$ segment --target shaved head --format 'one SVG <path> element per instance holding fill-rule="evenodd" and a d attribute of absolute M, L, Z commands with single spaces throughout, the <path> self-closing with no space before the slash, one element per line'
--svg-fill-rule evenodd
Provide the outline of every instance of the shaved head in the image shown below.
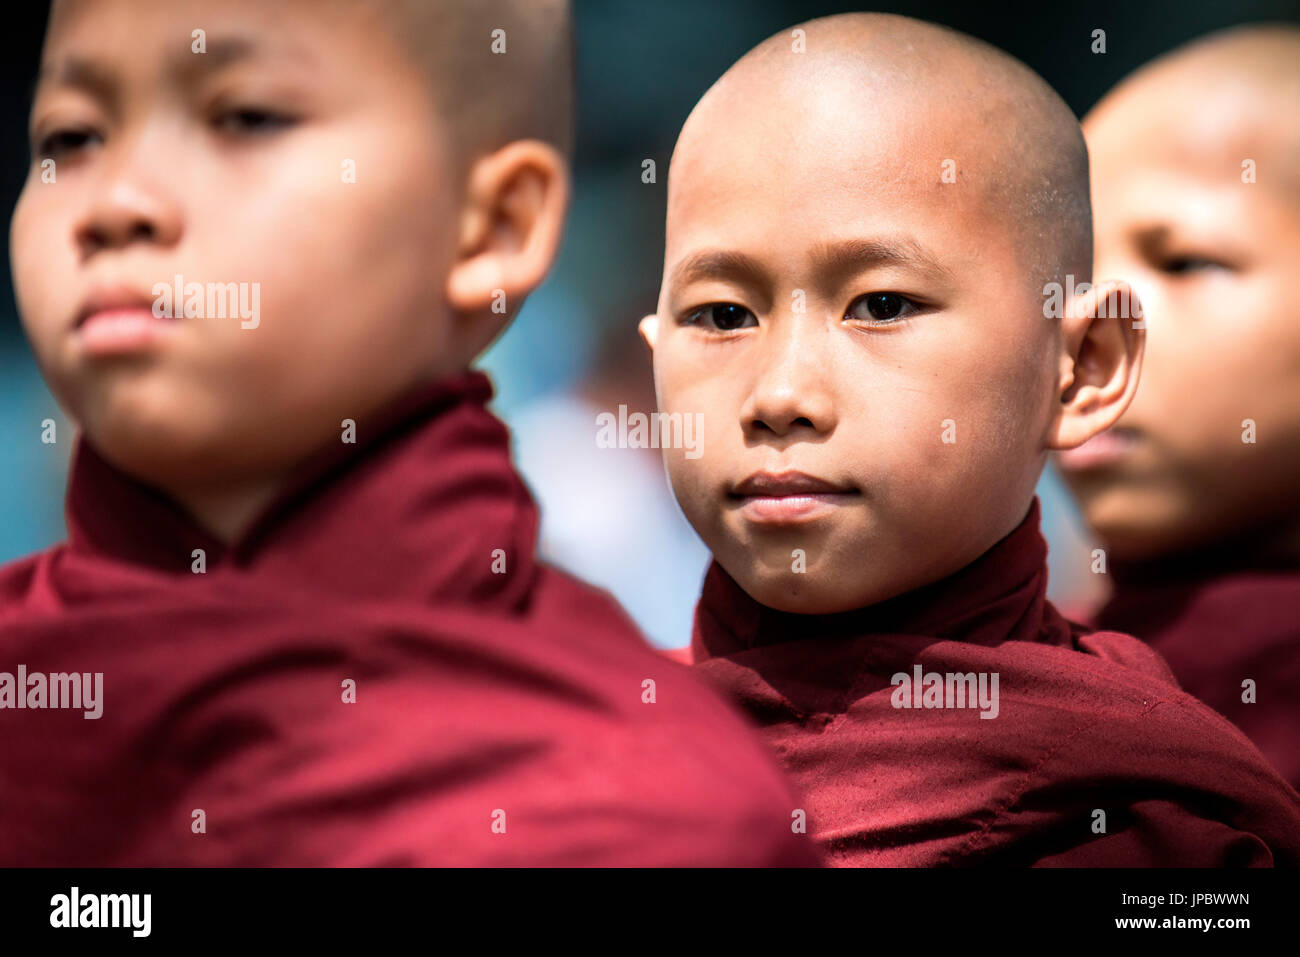
<path fill-rule="evenodd" d="M 1300 26 L 1276 24 L 1258 24 L 1233 28 L 1200 38 L 1149 63 L 1124 80 L 1089 113 L 1086 121 L 1091 139 L 1107 150 L 1116 146 L 1118 139 L 1109 135 L 1111 130 L 1141 128 L 1146 132 L 1144 149 L 1157 147 L 1183 163 L 1214 161 L 1207 153 L 1215 151 L 1225 177 L 1239 180 L 1243 156 L 1255 159 L 1266 174 L 1259 177 L 1261 187 L 1284 191 L 1290 202 L 1300 200 L 1300 70 Z"/>
<path fill-rule="evenodd" d="M 383 0 L 400 35 L 430 72 L 440 114 L 453 132 L 464 169 L 477 157 L 519 139 L 536 139 L 549 143 L 570 159 L 574 133 L 574 49 L 570 0 Z"/>
<path fill-rule="evenodd" d="M 858 114 L 895 115 L 899 155 L 908 167 L 901 175 L 941 184 L 948 169 L 956 182 L 943 188 L 974 191 L 987 210 L 991 227 L 1007 221 L 1017 229 L 1031 283 L 1038 286 L 1072 272 L 1078 281 L 1091 277 L 1091 240 L 1087 151 L 1076 117 L 1058 95 L 1028 67 L 990 45 L 947 28 L 895 15 L 862 13 L 833 16 L 807 22 L 767 39 L 732 66 L 701 100 L 682 129 L 673 161 L 675 166 L 696 150 L 718 147 L 712 134 L 728 115 L 761 99 L 776 116 L 815 117 L 819 138 L 833 137 Z M 922 132 L 940 151 L 917 150 Z"/>

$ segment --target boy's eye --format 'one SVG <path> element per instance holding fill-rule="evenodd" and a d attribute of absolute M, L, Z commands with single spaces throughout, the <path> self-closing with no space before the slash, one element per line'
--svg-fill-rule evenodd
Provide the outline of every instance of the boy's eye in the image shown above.
<path fill-rule="evenodd" d="M 748 309 L 732 303 L 713 303 L 694 310 L 686 317 L 686 324 L 700 324 L 713 327 L 721 331 L 729 331 L 757 325 L 757 319 Z"/>
<path fill-rule="evenodd" d="M 887 292 L 876 292 L 861 296 L 854 300 L 846 311 L 845 318 L 877 323 L 891 322 L 914 312 L 916 307 L 910 299 L 899 294 Z"/>
<path fill-rule="evenodd" d="M 1225 268 L 1222 263 L 1208 258 L 1199 256 L 1186 255 L 1172 257 L 1164 261 L 1159 268 L 1167 274 L 1179 275 L 1217 268 Z"/>
<path fill-rule="evenodd" d="M 269 110 L 254 108 L 238 108 L 224 111 L 215 117 L 214 126 L 221 132 L 235 134 L 262 134 L 274 132 L 289 127 L 293 122 L 292 118 Z"/>
<path fill-rule="evenodd" d="M 69 128 L 54 131 L 41 138 L 37 145 L 37 153 L 42 158 L 55 158 L 84 148 L 89 145 L 93 139 L 97 139 L 97 134 L 90 130 Z"/>

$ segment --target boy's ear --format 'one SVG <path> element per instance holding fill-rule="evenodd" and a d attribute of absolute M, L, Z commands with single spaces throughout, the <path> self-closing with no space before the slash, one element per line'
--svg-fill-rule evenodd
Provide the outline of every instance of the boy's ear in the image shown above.
<path fill-rule="evenodd" d="M 657 338 L 659 316 L 652 313 L 642 318 L 638 325 L 638 330 L 641 337 L 652 353 L 655 347 Z"/>
<path fill-rule="evenodd" d="M 514 315 L 520 302 L 542 282 L 558 254 L 569 197 L 567 162 L 553 146 L 537 140 L 516 141 L 474 162 L 468 173 L 466 195 L 458 227 L 457 251 L 446 281 L 446 295 L 451 308 L 463 314 L 494 314 L 502 320 Z"/>
<path fill-rule="evenodd" d="M 1105 281 L 1076 294 L 1067 306 L 1062 322 L 1062 351 L 1058 381 L 1059 406 L 1049 428 L 1046 445 L 1051 450 L 1073 449 L 1114 424 L 1128 407 L 1137 389 L 1145 340 L 1145 330 L 1140 302 L 1131 287 L 1123 281 Z"/>

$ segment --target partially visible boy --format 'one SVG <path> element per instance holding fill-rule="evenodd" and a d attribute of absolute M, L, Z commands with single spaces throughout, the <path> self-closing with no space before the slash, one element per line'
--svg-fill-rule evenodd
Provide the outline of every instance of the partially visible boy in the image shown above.
<path fill-rule="evenodd" d="M 1092 271 L 1086 147 L 1068 107 L 1024 65 L 972 38 L 898 16 L 846 15 L 808 22 L 753 49 L 706 94 L 685 124 L 671 162 L 664 281 L 657 314 L 643 320 L 663 411 L 703 417 L 703 455 L 665 452 L 681 507 L 714 554 L 698 609 L 691 649 L 697 667 L 756 719 L 805 796 L 808 824 L 833 863 L 888 865 L 1259 865 L 1300 862 L 1300 800 L 1235 728 L 1178 688 L 1157 655 L 1129 635 L 1088 631 L 1064 619 L 1045 598 L 1046 566 L 1034 488 L 1049 450 L 1075 447 L 1116 421 L 1135 391 L 1143 341 L 1123 282 L 1083 288 Z M 1064 317 L 1051 309 L 1049 290 L 1069 290 Z"/>
<path fill-rule="evenodd" d="M 810 862 L 814 852 L 790 827 L 791 799 L 760 746 L 713 694 L 647 648 L 612 600 L 534 560 L 537 512 L 509 459 L 507 430 L 486 409 L 492 387 L 469 366 L 550 268 L 566 207 L 570 116 L 568 10 L 562 3 L 320 0 L 59 0 L 53 8 L 32 119 L 35 160 L 12 224 L 13 265 L 22 317 L 45 378 L 81 429 L 68 492 L 69 542 L 0 570 L 0 865 L 774 864 Z"/>
<path fill-rule="evenodd" d="M 1141 69 L 1102 100 L 1083 122 L 1092 155 L 1097 259 L 1104 273 L 1129 278 L 1141 293 L 1150 344 L 1141 389 L 1117 425 L 1057 460 L 1089 523 L 1107 548 L 1114 591 L 1097 618 L 1099 626 L 1132 632 L 1164 655 L 1183 688 L 1238 724 L 1293 786 L 1300 787 L 1300 399 L 1300 314 L 1295 295 L 1300 269 L 1300 27 L 1261 26 L 1235 29 L 1194 42 Z"/>

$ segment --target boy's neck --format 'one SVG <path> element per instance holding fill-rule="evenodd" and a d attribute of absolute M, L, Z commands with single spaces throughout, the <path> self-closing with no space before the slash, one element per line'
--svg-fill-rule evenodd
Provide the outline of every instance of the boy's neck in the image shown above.
<path fill-rule="evenodd" d="M 162 489 L 197 525 L 227 547 L 238 542 L 285 489 L 302 467 L 313 461 L 321 454 L 359 448 L 355 445 L 343 446 L 330 443 L 307 454 L 287 468 L 237 481 L 217 481 L 212 484 L 179 488 L 169 487 Z M 387 419 L 415 414 L 423 416 L 433 394 L 457 396 L 469 390 L 485 389 L 483 402 L 490 396 L 490 387 L 483 375 L 466 366 L 436 375 L 425 375 L 390 395 L 364 417 L 363 429 L 367 434 L 384 432 Z"/>
<path fill-rule="evenodd" d="M 255 480 L 235 486 L 207 489 L 190 489 L 182 493 L 172 492 L 172 497 L 198 525 L 223 544 L 230 545 L 239 540 L 275 498 L 283 487 L 284 477 L 278 475 L 263 479 Z"/>

